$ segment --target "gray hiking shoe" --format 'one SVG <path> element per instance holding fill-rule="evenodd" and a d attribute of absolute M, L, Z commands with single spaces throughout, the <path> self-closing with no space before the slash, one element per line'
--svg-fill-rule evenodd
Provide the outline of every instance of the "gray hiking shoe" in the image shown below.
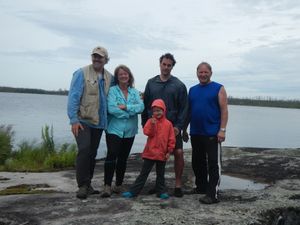
<path fill-rule="evenodd" d="M 116 186 L 118 185 L 115 185 L 112 190 L 113 192 L 118 194 L 124 191 L 122 185 Z"/>
<path fill-rule="evenodd" d="M 111 186 L 107 185 L 105 185 L 103 193 L 101 195 L 102 198 L 109 197 L 111 196 Z"/>
<path fill-rule="evenodd" d="M 79 188 L 76 194 L 76 197 L 80 199 L 86 199 L 88 195 L 88 187 L 85 185 L 84 185 L 80 187 Z"/>
<path fill-rule="evenodd" d="M 99 190 L 95 190 L 91 185 L 88 187 L 88 195 L 100 194 L 100 191 Z"/>

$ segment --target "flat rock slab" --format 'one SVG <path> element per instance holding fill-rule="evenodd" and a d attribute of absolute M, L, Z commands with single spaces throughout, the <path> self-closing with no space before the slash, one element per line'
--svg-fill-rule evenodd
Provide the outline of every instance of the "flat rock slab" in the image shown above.
<path fill-rule="evenodd" d="M 221 203 L 210 205 L 204 205 L 199 202 L 199 198 L 204 195 L 190 194 L 194 184 L 194 178 L 191 166 L 191 151 L 185 151 L 184 189 L 185 193 L 183 198 L 172 197 L 167 200 L 162 200 L 153 195 L 147 194 L 148 190 L 155 185 L 155 173 L 151 173 L 147 183 L 141 194 L 137 197 L 132 199 L 124 199 L 119 195 L 113 194 L 111 198 L 102 198 L 98 195 L 93 195 L 85 200 L 80 200 L 75 197 L 76 185 L 74 171 L 63 171 L 52 173 L 16 173 L 0 172 L 0 191 L 11 186 L 23 184 L 33 184 L 46 190 L 50 189 L 56 193 L 41 194 L 11 195 L 0 196 L 0 224 L 11 225 L 18 224 L 52 224 L 75 224 L 125 224 L 202 224 L 206 225 L 219 224 L 249 224 L 255 225 L 262 224 L 274 224 L 283 219 L 285 225 L 294 224 L 300 224 L 300 149 L 274 149 L 232 148 L 223 148 L 223 173 L 251 179 L 267 183 L 267 187 L 261 190 L 255 190 L 221 189 L 220 194 Z M 125 190 L 133 183 L 141 168 L 142 162 L 139 153 L 130 157 L 124 183 Z M 94 188 L 102 190 L 103 184 L 103 161 L 98 161 L 93 182 Z M 171 159 L 166 166 L 166 183 L 171 194 L 174 181 L 173 163 Z M 43 186 L 37 184 L 48 184 Z"/>

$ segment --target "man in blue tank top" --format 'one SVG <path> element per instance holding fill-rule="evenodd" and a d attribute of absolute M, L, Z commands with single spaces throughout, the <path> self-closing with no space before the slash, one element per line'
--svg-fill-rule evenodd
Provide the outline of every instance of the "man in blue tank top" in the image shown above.
<path fill-rule="evenodd" d="M 221 144 L 225 139 L 227 120 L 228 122 L 227 95 L 225 89 L 221 84 L 211 81 L 212 69 L 208 63 L 202 61 L 197 68 L 197 76 L 200 83 L 190 88 L 189 93 L 189 116 L 188 121 L 190 124 L 190 131 L 192 150 L 192 166 L 195 176 L 195 181 L 196 187 L 192 192 L 199 194 L 206 194 L 206 197 L 200 198 L 200 202 L 210 204 L 219 202 L 218 195 L 218 188 L 220 183 L 221 169 Z M 187 133 L 185 128 L 184 136 L 187 137 Z"/>

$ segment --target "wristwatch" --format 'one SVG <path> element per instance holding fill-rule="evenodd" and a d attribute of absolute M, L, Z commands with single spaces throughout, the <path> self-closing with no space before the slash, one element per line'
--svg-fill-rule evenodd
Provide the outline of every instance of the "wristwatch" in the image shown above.
<path fill-rule="evenodd" d="M 220 128 L 220 131 L 225 132 L 226 132 L 226 128 Z"/>

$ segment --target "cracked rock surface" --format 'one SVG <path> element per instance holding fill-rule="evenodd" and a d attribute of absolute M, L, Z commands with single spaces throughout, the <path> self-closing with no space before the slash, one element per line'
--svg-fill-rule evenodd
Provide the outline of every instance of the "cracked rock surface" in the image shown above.
<path fill-rule="evenodd" d="M 196 224 L 211 225 L 216 224 L 229 225 L 233 224 L 244 225 L 269 225 L 278 224 L 283 221 L 285 225 L 300 224 L 300 149 L 273 149 L 235 148 L 225 147 L 223 151 L 223 161 L 222 174 L 246 178 L 259 182 L 265 183 L 265 189 L 228 189 L 224 188 L 220 190 L 220 203 L 211 205 L 201 204 L 198 199 L 204 195 L 190 193 L 194 185 L 194 178 L 191 166 L 191 151 L 185 150 L 185 166 L 183 180 L 184 184 L 183 189 L 185 194 L 182 199 L 171 196 L 168 200 L 162 200 L 153 195 L 147 193 L 155 185 L 155 175 L 154 170 L 150 175 L 144 189 L 138 197 L 131 199 L 125 199 L 115 193 L 109 198 L 101 198 L 99 194 L 90 196 L 85 200 L 80 200 L 75 197 L 76 187 L 74 170 L 49 173 L 18 173 L 0 172 L 0 191 L 12 186 L 26 184 L 44 190 L 51 190 L 51 193 L 18 195 L 10 195 L 0 196 L 0 225 L 31 224 L 52 225 L 113 224 L 136 225 L 145 224 Z M 142 163 L 139 153 L 130 156 L 124 182 L 124 189 L 127 190 L 139 173 Z M 93 181 L 93 188 L 103 190 L 103 162 L 98 160 Z M 174 177 L 172 156 L 166 167 L 166 183 L 172 196 Z"/>

